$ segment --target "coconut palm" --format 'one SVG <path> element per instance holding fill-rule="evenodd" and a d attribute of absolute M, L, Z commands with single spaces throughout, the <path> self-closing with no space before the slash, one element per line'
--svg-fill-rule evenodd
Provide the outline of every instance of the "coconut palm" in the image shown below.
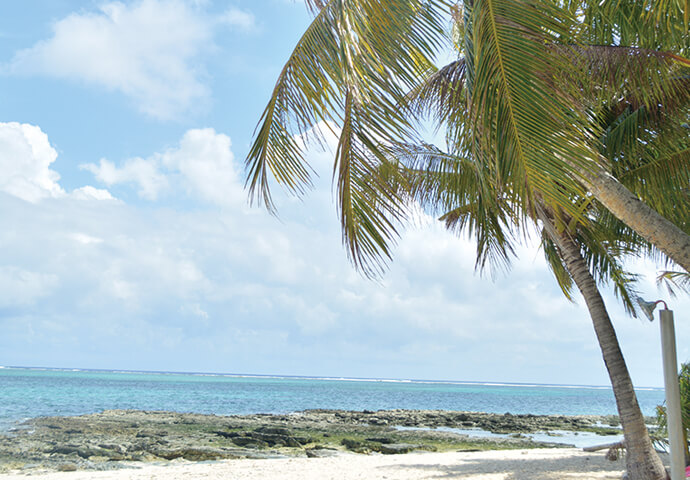
<path fill-rule="evenodd" d="M 512 229 L 520 228 L 520 222 L 508 213 L 517 205 L 527 205 L 518 218 L 539 222 L 543 229 L 543 246 L 550 264 L 567 296 L 573 280 L 586 301 L 610 377 L 625 436 L 628 454 L 626 458 L 629 478 L 663 479 L 666 473 L 652 446 L 617 339 L 594 276 L 613 279 L 626 306 L 631 309 L 630 294 L 627 289 L 629 278 L 621 269 L 615 256 L 643 251 L 654 252 L 624 224 L 611 217 L 598 201 L 583 197 L 570 199 L 572 207 L 585 213 L 578 220 L 560 208 L 554 208 L 545 203 L 538 189 L 532 192 L 531 205 L 516 198 L 513 192 L 506 192 L 505 185 L 496 179 L 497 168 L 490 170 L 491 163 L 475 160 L 474 138 L 468 138 L 465 131 L 454 132 L 453 125 L 466 123 L 456 118 L 470 112 L 466 59 L 461 59 L 440 70 L 408 96 L 409 113 L 416 116 L 429 112 L 436 121 L 448 127 L 450 144 L 456 156 L 444 154 L 429 146 L 400 149 L 393 156 L 411 166 L 412 176 L 410 193 L 421 203 L 433 209 L 452 209 L 443 217 L 449 227 L 472 230 L 477 238 L 479 266 L 483 266 L 488 256 L 505 261 L 511 249 L 500 226 L 512 220 Z M 616 102 L 609 102 L 593 115 L 602 128 L 597 149 L 607 161 L 612 173 L 623 180 L 642 197 L 656 203 L 661 211 L 679 225 L 690 225 L 687 166 L 689 158 L 688 139 L 677 138 L 673 133 L 681 129 L 687 117 L 666 114 L 638 103 L 630 96 Z M 474 171 L 483 167 L 488 173 L 467 176 L 468 169 Z M 661 181 L 663 174 L 671 171 L 672 182 Z M 688 108 L 678 100 L 677 109 Z M 667 194 L 666 202 L 657 200 Z M 454 208 L 452 203 L 459 203 L 462 207 Z"/>
<path fill-rule="evenodd" d="M 635 278 L 624 271 L 618 257 L 625 254 L 630 254 L 645 246 L 641 238 L 610 215 L 600 206 L 597 211 L 590 206 L 587 224 L 575 223 L 563 211 L 555 212 L 541 202 L 533 210 L 535 215 L 531 220 L 541 229 L 542 243 L 547 260 L 561 287 L 568 298 L 572 299 L 572 287 L 574 282 L 585 300 L 611 382 L 625 439 L 627 472 L 630 479 L 661 480 L 666 479 L 666 472 L 653 447 L 616 335 L 597 283 L 611 280 L 628 311 L 633 312 L 631 283 Z M 431 211 L 451 209 L 441 217 L 448 228 L 460 232 L 470 231 L 477 242 L 478 266 L 483 267 L 488 259 L 509 262 L 512 250 L 511 233 L 526 226 L 511 214 L 512 210 L 505 197 L 489 185 L 480 186 L 477 163 L 441 153 L 433 147 L 425 146 L 421 148 L 407 148 L 396 156 L 403 165 L 401 172 L 391 175 L 392 181 L 412 198 Z"/>
<path fill-rule="evenodd" d="M 545 204 L 538 192 L 534 195 L 535 203 L 516 217 L 514 212 L 515 196 L 505 191 L 490 170 L 481 175 L 477 170 L 488 164 L 474 160 L 470 142 L 452 132 L 453 117 L 470 109 L 448 107 L 468 102 L 464 61 L 458 61 L 440 70 L 408 96 L 407 108 L 411 115 L 418 116 L 429 113 L 436 122 L 448 124 L 455 155 L 446 154 L 429 145 L 399 148 L 391 156 L 404 163 L 409 194 L 432 211 L 451 210 L 442 217 L 450 228 L 472 231 L 478 243 L 478 266 L 484 267 L 487 257 L 506 262 L 512 249 L 504 225 L 513 231 L 524 227 L 520 221 L 529 220 L 541 226 L 544 250 L 550 265 L 565 294 L 569 297 L 573 281 L 585 299 L 611 381 L 625 437 L 627 470 L 630 479 L 664 479 L 666 473 L 652 445 L 615 332 L 597 285 L 597 280 L 611 279 L 629 312 L 633 309 L 629 287 L 631 277 L 622 270 L 618 256 L 644 253 L 655 255 L 654 249 L 594 200 L 574 197 L 571 202 L 575 209 L 585 212 L 581 220 L 572 217 L 563 209 L 555 209 Z M 675 116 L 668 117 L 639 105 L 635 109 L 627 101 L 600 110 L 598 118 L 603 133 L 598 140 L 598 150 L 607 158 L 613 172 L 651 201 L 665 194 L 672 198 L 675 206 L 664 213 L 680 225 L 690 225 L 687 171 L 673 182 L 659 183 L 658 169 L 675 169 L 674 164 L 688 162 L 687 140 L 679 142 L 670 132 L 682 127 Z"/>
<path fill-rule="evenodd" d="M 604 206 L 625 223 L 616 226 L 619 235 L 629 226 L 685 269 L 690 269 L 690 237 L 678 226 L 687 220 L 680 205 L 687 206 L 688 151 L 676 148 L 688 136 L 684 129 L 658 127 L 687 123 L 688 84 L 685 36 L 676 32 L 677 24 L 651 16 L 672 4 L 672 19 L 686 15 L 677 0 L 649 1 L 641 11 L 633 2 L 607 1 L 598 3 L 500 0 L 476 0 L 454 10 L 460 59 L 435 73 L 438 88 L 428 97 L 439 103 L 439 118 L 445 126 L 452 160 L 466 155 L 477 166 L 472 176 L 447 175 L 442 180 L 451 183 L 472 181 L 479 204 L 457 203 L 475 213 L 456 217 L 484 231 L 478 249 L 497 253 L 493 257 L 507 261 L 511 249 L 503 223 L 521 226 L 538 220 L 546 229 L 545 245 L 562 282 L 573 280 L 586 298 L 614 386 L 622 420 L 625 416 L 630 478 L 659 479 L 666 475 L 654 455 L 612 327 L 578 239 L 592 224 L 592 212 L 605 219 Z M 332 129 L 339 137 L 333 170 L 344 240 L 353 263 L 370 276 L 380 273 L 407 213 L 406 191 L 389 178 L 398 167 L 389 159 L 395 145 L 419 143 L 419 135 L 406 99 L 434 72 L 432 57 L 446 39 L 444 15 L 453 5 L 443 0 L 308 0 L 316 16 L 283 69 L 259 125 L 247 162 L 247 183 L 253 198 L 273 210 L 269 187 L 271 178 L 299 195 L 310 186 L 310 170 L 295 134 L 317 141 L 324 138 L 317 127 Z M 668 37 L 642 24 L 653 17 L 655 28 L 672 30 Z M 636 142 L 660 146 L 640 156 Z M 480 265 L 492 256 L 478 255 Z M 464 191 L 456 185 L 445 191 Z"/>
<path fill-rule="evenodd" d="M 600 292 L 586 262 L 581 255 L 581 248 L 566 231 L 559 233 L 552 231 L 548 234 L 556 247 L 562 264 L 581 292 L 589 311 L 612 386 L 621 423 L 624 433 L 626 453 L 626 468 L 629 480 L 646 479 L 663 480 L 667 478 L 667 473 L 654 449 L 637 400 L 632 382 L 611 321 Z M 553 230 L 552 224 L 546 230 Z M 548 225 L 546 218 L 543 225 Z"/>
<path fill-rule="evenodd" d="M 600 136 L 600 127 L 591 121 L 591 115 L 622 96 L 652 109 L 668 98 L 688 97 L 690 89 L 685 78 L 690 62 L 681 55 L 687 51 L 688 36 L 677 31 L 687 13 L 677 0 L 578 2 L 495 0 L 467 0 L 462 14 L 462 40 L 456 44 L 464 56 L 470 110 L 456 117 L 455 131 L 470 140 L 479 160 L 492 164 L 516 199 L 530 203 L 533 191 L 539 191 L 548 204 L 565 208 L 576 218 L 579 214 L 568 201 L 573 194 L 592 196 L 686 270 L 690 270 L 690 237 L 620 182 L 592 141 Z M 300 194 L 311 185 L 311 173 L 295 134 L 321 140 L 316 125 L 335 125 L 340 139 L 333 166 L 344 239 L 353 261 L 367 273 L 376 273 L 390 256 L 390 245 L 397 235 L 394 220 L 402 214 L 395 209 L 382 211 L 379 201 L 392 194 L 379 186 L 356 183 L 362 172 L 375 172 L 384 157 L 380 145 L 415 140 L 416 133 L 398 107 L 403 96 L 433 69 L 432 58 L 446 40 L 446 15 L 452 4 L 447 0 L 307 0 L 316 15 L 284 67 L 262 117 L 247 162 L 247 182 L 253 199 L 273 209 L 269 188 L 271 177 L 291 191 Z M 585 47 L 594 44 L 611 47 Z"/>
<path fill-rule="evenodd" d="M 626 15 L 627 25 L 622 25 L 624 19 L 617 17 L 625 2 L 612 1 L 594 5 L 587 2 L 520 2 L 512 0 L 481 0 L 465 4 L 461 27 L 463 36 L 462 49 L 466 71 L 467 104 L 463 124 L 471 127 L 460 132 L 482 162 L 493 163 L 502 175 L 501 182 L 510 185 L 517 199 L 530 203 L 533 193 L 538 191 L 547 203 L 564 208 L 577 217 L 567 198 L 587 193 L 605 206 L 615 215 L 687 269 L 690 265 L 690 238 L 622 184 L 612 171 L 610 162 L 596 147 L 603 130 L 596 120 L 611 104 L 620 105 L 622 99 L 652 111 L 660 105 L 671 108 L 670 98 L 683 104 L 689 95 L 685 76 L 689 62 L 675 53 L 684 45 L 667 52 L 652 49 L 630 33 L 643 22 Z M 656 13 L 660 5 L 649 5 Z"/>

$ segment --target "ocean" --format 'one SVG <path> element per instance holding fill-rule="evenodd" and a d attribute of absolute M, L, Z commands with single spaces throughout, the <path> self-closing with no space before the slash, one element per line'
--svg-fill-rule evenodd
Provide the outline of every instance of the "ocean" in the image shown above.
<path fill-rule="evenodd" d="M 408 380 L 324 378 L 196 373 L 112 371 L 0 367 L 0 431 L 7 431 L 18 422 L 38 416 L 61 416 L 87 414 L 109 409 L 161 410 L 215 414 L 286 413 L 316 408 L 355 410 L 402 409 L 432 409 L 522 414 L 561 414 L 566 415 L 589 414 L 605 415 L 617 413 L 611 387 L 601 386 L 583 386 Z M 637 390 L 638 399 L 644 415 L 654 415 L 655 407 L 664 401 L 664 389 L 646 388 Z"/>

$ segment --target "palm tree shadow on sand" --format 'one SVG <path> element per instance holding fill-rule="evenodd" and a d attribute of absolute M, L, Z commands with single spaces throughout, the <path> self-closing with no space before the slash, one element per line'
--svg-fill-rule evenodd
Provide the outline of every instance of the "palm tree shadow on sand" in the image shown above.
<path fill-rule="evenodd" d="M 620 479 L 625 466 L 624 460 L 608 461 L 602 455 L 580 456 L 569 456 L 553 458 L 530 458 L 526 453 L 525 458 L 515 459 L 491 459 L 483 457 L 469 458 L 454 465 L 424 464 L 422 463 L 391 466 L 390 470 L 400 472 L 401 478 L 408 478 L 409 471 L 418 471 L 414 477 L 436 479 L 516 480 L 564 480 L 568 479 L 593 480 L 599 480 Z"/>

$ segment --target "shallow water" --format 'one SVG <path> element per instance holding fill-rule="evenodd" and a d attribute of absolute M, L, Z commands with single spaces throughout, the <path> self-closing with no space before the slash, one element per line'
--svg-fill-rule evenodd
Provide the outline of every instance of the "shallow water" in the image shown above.
<path fill-rule="evenodd" d="M 5 430 L 18 421 L 36 416 L 75 415 L 97 412 L 106 409 L 134 409 L 223 414 L 284 413 L 316 408 L 356 410 L 401 409 L 433 409 L 500 413 L 565 414 L 616 414 L 615 402 L 610 388 L 593 386 L 538 385 L 429 381 L 288 377 L 150 372 L 131 372 L 11 368 L 0 368 L 0 430 Z M 663 403 L 663 389 L 645 389 L 638 391 L 638 399 L 645 415 L 653 415 L 656 405 Z"/>
<path fill-rule="evenodd" d="M 529 438 L 537 442 L 543 442 L 560 444 L 573 446 L 577 448 L 581 448 L 618 442 L 623 440 L 623 435 L 599 435 L 593 432 L 577 432 L 561 430 L 551 430 L 547 432 L 525 433 L 520 436 Z M 513 437 L 515 435 L 507 434 L 499 434 L 479 429 L 465 429 L 446 427 L 439 427 L 432 430 L 450 432 L 465 435 L 471 438 L 502 439 Z M 424 429 L 413 427 L 396 427 L 401 430 L 422 430 Z"/>

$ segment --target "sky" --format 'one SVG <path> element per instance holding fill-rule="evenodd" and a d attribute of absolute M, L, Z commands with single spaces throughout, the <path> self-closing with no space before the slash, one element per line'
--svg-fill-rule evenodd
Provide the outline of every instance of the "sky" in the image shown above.
<path fill-rule="evenodd" d="M 353 377 L 607 385 L 608 378 L 583 300 L 566 301 L 551 275 L 536 242 L 526 242 L 509 272 L 492 276 L 474 271 L 475 247 L 473 240 L 448 234 L 434 218 L 424 215 L 401 234 L 388 270 L 378 281 L 366 280 L 348 261 L 342 242 L 331 183 L 333 151 L 310 148 L 307 157 L 319 176 L 312 192 L 299 199 L 277 192 L 278 218 L 249 203 L 244 188 L 244 162 L 254 130 L 282 66 L 311 18 L 300 0 L 126 0 L 24 0 L 0 5 L 0 365 Z M 603 290 L 635 385 L 662 386 L 658 323 L 627 317 L 607 286 Z M 676 313 L 679 361 L 690 361 L 690 304 L 687 297 L 672 299 L 655 285 L 656 265 L 635 259 L 630 270 L 643 275 L 638 288 L 647 299 L 665 299 Z"/>

